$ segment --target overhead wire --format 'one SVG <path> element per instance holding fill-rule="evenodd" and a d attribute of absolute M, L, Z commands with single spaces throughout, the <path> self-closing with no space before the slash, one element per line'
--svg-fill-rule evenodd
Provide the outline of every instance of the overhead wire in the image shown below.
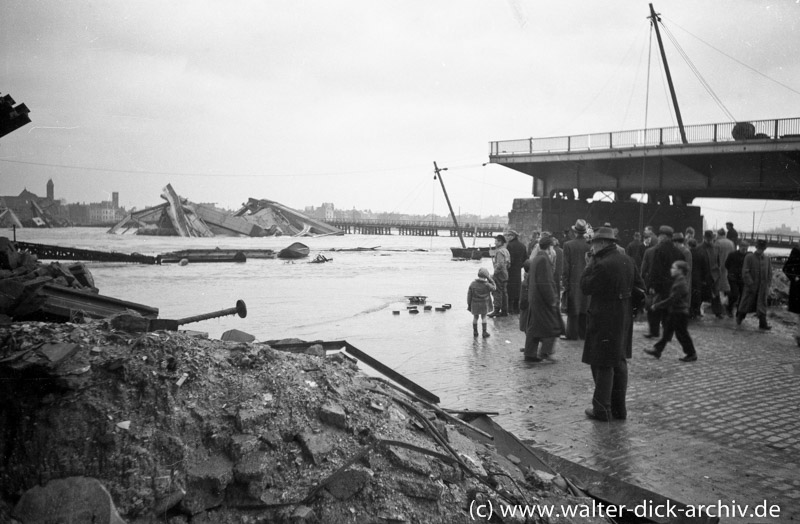
<path fill-rule="evenodd" d="M 703 88 L 711 97 L 717 105 L 733 123 L 737 120 L 735 118 L 711 87 L 691 60 L 687 54 L 680 45 L 676 38 L 662 21 L 661 26 L 663 28 L 664 32 L 673 44 L 681 57 L 698 80 Z"/>
<path fill-rule="evenodd" d="M 761 72 L 749 65 L 722 51 L 686 29 L 682 27 L 673 21 L 670 22 L 674 25 L 691 36 L 712 49 L 742 66 L 763 77 L 770 81 L 779 85 L 796 94 L 800 94 L 800 91 L 797 90 L 786 84 L 774 79 L 771 77 Z"/>

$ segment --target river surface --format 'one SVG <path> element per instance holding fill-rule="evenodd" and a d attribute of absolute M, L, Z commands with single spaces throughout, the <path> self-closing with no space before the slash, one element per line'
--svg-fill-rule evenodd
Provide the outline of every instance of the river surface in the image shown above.
<path fill-rule="evenodd" d="M 18 229 L 15 237 L 21 241 L 97 250 L 154 255 L 170 251 L 194 248 L 281 249 L 298 240 L 310 247 L 310 257 L 292 262 L 276 259 L 249 259 L 244 263 L 211 263 L 148 265 L 91 262 L 87 263 L 101 294 L 158 308 L 160 318 L 175 319 L 232 307 L 239 298 L 245 301 L 248 311 L 247 318 L 230 316 L 184 325 L 188 329 L 208 332 L 212 339 L 233 328 L 253 334 L 260 341 L 290 338 L 309 340 L 345 340 L 441 397 L 443 407 L 498 410 L 510 415 L 525 407 L 516 395 L 509 395 L 510 388 L 522 392 L 529 390 L 529 368 L 517 368 L 525 335 L 517 329 L 517 316 L 489 321 L 490 339 L 475 339 L 472 334 L 472 316 L 466 309 L 467 288 L 481 267 L 491 268 L 490 258 L 479 261 L 452 261 L 449 247 L 460 245 L 457 238 L 445 237 L 351 235 L 313 238 L 268 237 L 264 238 L 225 237 L 203 238 L 158 237 L 107 234 L 102 228 Z M 427 295 L 427 305 L 452 304 L 452 310 L 408 314 L 406 295 Z M 334 261 L 321 264 L 308 263 L 320 252 Z M 376 251 L 332 252 L 331 249 L 349 249 L 379 247 Z M 477 239 L 477 245 L 490 245 L 491 239 Z M 12 230 L 0 230 L 0 235 L 13 238 Z"/>

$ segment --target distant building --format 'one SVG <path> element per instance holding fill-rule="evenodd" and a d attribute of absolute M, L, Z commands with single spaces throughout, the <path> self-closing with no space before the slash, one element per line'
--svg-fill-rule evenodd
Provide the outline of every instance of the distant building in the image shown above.
<path fill-rule="evenodd" d="M 23 225 L 27 226 L 44 225 L 37 220 L 41 211 L 49 221 L 53 219 L 51 225 L 58 226 L 71 225 L 103 225 L 114 224 L 123 218 L 127 214 L 124 208 L 119 207 L 119 192 L 112 192 L 112 201 L 86 204 L 67 204 L 63 201 L 55 199 L 54 183 L 51 178 L 46 185 L 47 197 L 40 197 L 26 188 L 18 196 L 0 196 L 0 212 L 6 208 L 12 211 Z"/>

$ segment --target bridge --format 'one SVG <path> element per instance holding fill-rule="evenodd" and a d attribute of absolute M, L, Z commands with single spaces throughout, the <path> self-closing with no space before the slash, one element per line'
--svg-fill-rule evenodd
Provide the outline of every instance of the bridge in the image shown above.
<path fill-rule="evenodd" d="M 544 138 L 529 138 L 490 142 L 490 161 L 526 174 L 533 178 L 533 196 L 573 199 L 576 191 L 579 199 L 589 199 L 598 191 L 614 192 L 615 201 L 627 201 L 633 193 L 647 193 L 649 202 L 656 203 L 690 204 L 696 197 L 793 200 L 800 197 L 800 118 L 685 126 L 686 142 L 682 140 L 679 127 L 670 127 Z"/>
<path fill-rule="evenodd" d="M 497 223 L 459 223 L 459 228 L 456 228 L 452 221 L 425 221 L 403 220 L 357 219 L 336 218 L 325 222 L 340 229 L 347 234 L 393 235 L 440 236 L 441 231 L 448 231 L 450 236 L 458 236 L 460 230 L 462 236 L 469 237 L 492 237 L 503 232 L 507 228 L 507 224 Z"/>

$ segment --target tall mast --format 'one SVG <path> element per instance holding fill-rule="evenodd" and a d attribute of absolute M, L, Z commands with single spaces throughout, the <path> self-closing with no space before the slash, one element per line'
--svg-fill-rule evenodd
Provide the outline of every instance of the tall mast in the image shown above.
<path fill-rule="evenodd" d="M 651 14 L 650 18 L 654 26 L 667 79 L 677 119 L 682 141 L 685 145 L 688 143 L 679 107 L 666 56 L 659 29 L 658 24 L 660 19 L 654 10 L 653 4 L 651 2 L 649 6 Z"/>
<path fill-rule="evenodd" d="M 440 182 L 451 216 L 456 228 L 462 247 L 462 248 L 467 249 L 460 229 L 455 215 L 442 179 L 441 172 L 448 169 L 446 168 L 441 169 L 437 167 L 437 163 L 434 161 L 435 174 L 434 179 L 438 178 Z"/>

